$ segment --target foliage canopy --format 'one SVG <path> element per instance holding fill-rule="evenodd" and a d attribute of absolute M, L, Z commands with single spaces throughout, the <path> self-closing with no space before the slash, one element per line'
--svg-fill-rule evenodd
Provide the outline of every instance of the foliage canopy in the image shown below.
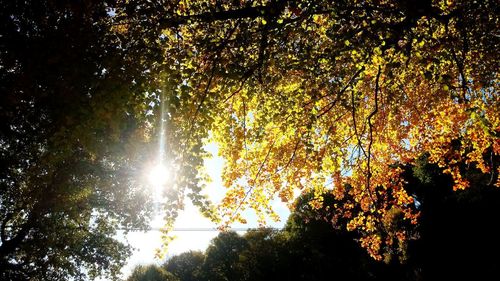
<path fill-rule="evenodd" d="M 381 250 L 388 244 L 377 233 L 396 208 L 401 211 L 405 221 L 415 224 L 418 218 L 412 195 L 404 190 L 401 165 L 414 163 L 422 154 L 427 153 L 429 161 L 437 164 L 453 177 L 455 190 L 467 189 L 469 185 L 460 163 L 473 166 L 491 175 L 491 185 L 499 185 L 497 160 L 500 150 L 500 125 L 498 85 L 499 5 L 494 1 L 414 1 L 298 1 L 276 0 L 248 1 L 185 1 L 157 4 L 129 1 L 120 16 L 129 20 L 121 25 L 126 34 L 127 27 L 138 26 L 161 30 L 160 40 L 165 53 L 165 70 L 169 88 L 166 92 L 169 114 L 172 157 L 186 169 L 179 172 L 197 180 L 186 185 L 192 197 L 199 193 L 199 178 L 193 176 L 201 164 L 193 160 L 204 156 L 202 144 L 214 140 L 219 146 L 219 153 L 226 161 L 222 179 L 228 191 L 218 210 L 225 222 L 242 221 L 241 212 L 248 208 L 254 209 L 263 223 L 266 216 L 276 216 L 269 202 L 279 196 L 284 202 L 291 202 L 295 190 L 314 190 L 318 196 L 312 204 L 321 207 L 323 191 L 331 190 L 338 199 L 347 198 L 336 206 L 348 220 L 347 229 L 365 232 L 361 242 L 375 259 L 382 259 Z M 401 242 L 408 238 L 402 231 L 396 235 Z"/>
<path fill-rule="evenodd" d="M 416 224 L 419 214 L 413 194 L 404 189 L 403 166 L 414 163 L 424 154 L 453 178 L 455 190 L 467 189 L 470 183 L 464 173 L 469 166 L 489 175 L 489 185 L 499 185 L 500 123 L 498 85 L 499 6 L 497 1 L 409 0 L 330 1 L 294 0 L 182 0 L 178 1 L 118 0 L 66 4 L 58 1 L 2 1 L 0 36 L 0 154 L 1 276 L 21 278 L 44 271 L 43 279 L 56 279 L 62 274 L 84 278 L 78 263 L 101 258 L 103 267 L 89 265 L 94 276 L 103 270 L 115 276 L 127 249 L 109 237 L 120 227 L 143 226 L 145 212 L 137 212 L 146 200 L 137 180 L 137 170 L 148 156 L 141 147 L 160 132 L 152 128 L 161 98 L 166 110 L 168 156 L 176 172 L 176 188 L 167 190 L 167 231 L 186 195 L 214 220 L 220 217 L 227 223 L 242 221 L 241 212 L 251 207 L 263 222 L 266 216 L 276 217 L 270 202 L 274 197 L 292 203 L 295 190 L 311 191 L 316 195 L 309 205 L 320 209 L 325 191 L 331 192 L 339 202 L 334 206 L 349 230 L 363 232 L 361 243 L 375 259 L 381 259 L 385 250 L 408 240 L 408 231 L 391 232 L 390 239 L 383 239 L 379 231 L 387 231 L 385 224 L 396 216 L 406 223 Z M 201 192 L 206 178 L 203 172 L 204 144 L 213 141 L 219 145 L 219 153 L 226 161 L 222 178 L 228 193 L 216 212 Z M 70 233 L 69 245 L 58 245 L 57 238 Z M 99 237 L 97 245 L 87 241 L 93 234 Z M 41 245 L 50 245 L 49 255 Z M 5 275 L 20 271 L 20 276 Z"/>

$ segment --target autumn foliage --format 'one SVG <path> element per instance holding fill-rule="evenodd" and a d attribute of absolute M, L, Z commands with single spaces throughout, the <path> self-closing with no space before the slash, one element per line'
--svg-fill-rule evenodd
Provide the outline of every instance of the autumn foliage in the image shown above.
<path fill-rule="evenodd" d="M 384 249 L 394 247 L 409 238 L 405 230 L 396 230 L 386 239 L 379 234 L 387 231 L 382 224 L 398 210 L 406 221 L 416 225 L 419 216 L 412 195 L 405 191 L 400 166 L 411 164 L 423 154 L 453 177 L 455 190 L 468 189 L 461 162 L 491 175 L 491 185 L 498 185 L 499 166 L 493 161 L 500 153 L 500 125 L 498 83 L 498 15 L 498 5 L 492 1 L 470 2 L 448 1 L 240 1 L 181 1 L 169 7 L 158 22 L 163 29 L 166 56 L 175 64 L 168 70 L 179 74 L 177 85 L 170 97 L 172 127 L 181 131 L 188 128 L 200 137 L 194 146 L 213 141 L 219 145 L 219 153 L 226 161 L 223 178 L 227 193 L 218 210 L 225 222 L 244 221 L 240 213 L 249 208 L 254 209 L 263 223 L 266 217 L 276 217 L 270 203 L 276 197 L 291 203 L 297 190 L 319 194 L 311 204 L 321 208 L 323 192 L 329 191 L 344 202 L 336 206 L 348 220 L 346 228 L 362 232 L 361 243 L 375 259 L 381 259 Z"/>
<path fill-rule="evenodd" d="M 95 1 L 64 3 L 60 1 L 4 1 L 0 10 L 0 189 L 0 276 L 9 279 L 29 278 L 58 279 L 63 275 L 79 279 L 106 273 L 115 279 L 129 249 L 112 237 L 118 229 L 143 228 L 146 224 L 148 195 L 140 176 L 141 167 L 157 150 L 156 139 L 164 133 L 165 156 L 171 165 L 172 185 L 165 189 L 165 239 L 187 197 L 206 215 L 223 225 L 244 221 L 243 211 L 254 209 L 261 223 L 277 217 L 270 202 L 277 198 L 291 205 L 298 193 L 314 194 L 309 206 L 321 209 L 325 193 L 335 196 L 335 220 L 344 222 L 342 227 L 359 234 L 359 240 L 373 258 L 381 260 L 386 252 L 403 253 L 405 243 L 412 238 L 407 226 L 419 224 L 419 211 L 414 194 L 405 189 L 404 169 L 423 157 L 452 177 L 455 191 L 469 189 L 467 172 L 474 168 L 489 176 L 487 185 L 499 187 L 500 123 L 499 66 L 499 1 L 409 0 L 156 0 Z M 208 201 L 204 168 L 205 144 L 215 142 L 225 162 L 222 178 L 227 193 L 218 207 Z M 99 235 L 100 242 L 82 248 L 93 235 Z M 45 246 L 54 249 L 47 258 Z M 66 244 L 57 243 L 68 234 Z"/>

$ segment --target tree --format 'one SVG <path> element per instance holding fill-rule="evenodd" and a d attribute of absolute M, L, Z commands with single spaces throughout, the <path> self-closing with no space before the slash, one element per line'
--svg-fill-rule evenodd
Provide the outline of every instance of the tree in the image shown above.
<path fill-rule="evenodd" d="M 96 263 L 86 262 L 93 276 L 102 270 L 116 274 L 122 255 L 86 242 L 92 230 L 109 238 L 119 226 L 140 225 L 141 217 L 132 206 L 143 206 L 140 189 L 132 176 L 147 155 L 139 147 L 158 131 L 151 130 L 154 110 L 169 127 L 166 150 L 175 170 L 178 189 L 170 189 L 166 206 L 169 229 L 186 195 L 208 215 L 218 218 L 201 191 L 206 178 L 202 172 L 205 142 L 216 141 L 226 162 L 223 178 L 228 191 L 218 211 L 226 223 L 240 220 L 243 209 L 254 208 L 263 223 L 266 216 L 276 217 L 270 203 L 274 197 L 290 202 L 296 189 L 314 191 L 316 208 L 320 208 L 324 189 L 332 189 L 342 204 L 336 206 L 350 230 L 362 233 L 361 244 L 378 260 L 392 244 L 404 244 L 409 236 L 397 233 L 383 240 L 384 222 L 394 218 L 416 225 L 419 213 L 414 207 L 414 199 L 404 188 L 402 165 L 414 163 L 423 153 L 452 176 L 455 190 L 467 189 L 470 184 L 459 163 L 467 163 L 490 175 L 489 184 L 498 186 L 498 163 L 500 127 L 498 85 L 498 4 L 494 1 L 405 0 L 339 1 L 287 0 L 241 1 L 159 1 L 137 0 L 67 4 L 51 1 L 2 3 L 0 86 L 2 90 L 0 144 L 2 156 L 0 211 L 2 226 L 2 274 L 20 274 L 20 279 L 45 271 L 43 279 L 57 279 L 58 274 L 82 276 L 78 261 L 102 257 L 104 266 L 96 268 Z M 72 237 L 83 237 L 67 246 L 54 246 L 49 258 L 40 245 L 51 245 L 58 233 L 70 225 Z M 99 239 L 108 242 L 125 251 L 115 240 Z M 164 104 L 166 113 L 159 114 L 159 104 Z M 95 254 L 98 248 L 107 252 Z"/>
<path fill-rule="evenodd" d="M 154 265 L 147 266 L 137 266 L 134 270 L 132 274 L 126 281 L 172 281 L 183 280 L 177 278 L 173 275 L 167 271 L 158 266 Z"/>
<path fill-rule="evenodd" d="M 199 251 L 190 251 L 175 256 L 171 258 L 165 263 L 164 267 L 167 271 L 171 273 L 177 277 L 182 281 L 193 281 L 200 280 L 201 276 L 201 271 L 205 258 L 204 253 Z"/>
<path fill-rule="evenodd" d="M 283 231 L 287 238 L 287 242 L 284 248 L 285 252 L 280 255 L 280 259 L 286 264 L 289 269 L 283 271 L 288 280 L 331 280 L 333 271 L 339 280 L 412 280 L 404 276 L 406 266 L 399 264 L 393 266 L 380 262 L 374 261 L 359 245 L 356 240 L 360 237 L 355 233 L 347 231 L 342 216 L 338 216 L 338 212 L 335 207 L 339 202 L 331 192 L 322 195 L 323 201 L 321 209 L 315 208 L 315 195 L 311 193 L 299 196 L 294 205 L 296 209 L 291 214 Z"/>
<path fill-rule="evenodd" d="M 285 237 L 280 231 L 269 228 L 260 228 L 256 229 L 250 229 L 242 236 L 248 242 L 248 247 L 241 252 L 239 260 L 243 265 L 242 267 L 244 272 L 245 280 L 249 281 L 266 279 L 271 280 L 286 280 L 286 270 L 290 269 L 287 263 L 286 241 Z"/>
<path fill-rule="evenodd" d="M 443 278 L 459 279 L 468 278 L 474 278 L 484 280 L 490 279 L 500 273 L 497 266 L 500 260 L 496 254 L 500 249 L 500 243 L 492 229 L 491 222 L 498 220 L 500 216 L 500 189 L 488 185 L 491 179 L 490 175 L 483 173 L 478 168 L 468 166 L 465 170 L 467 179 L 471 185 L 467 190 L 453 192 L 453 179 L 435 164 L 429 163 L 428 158 L 424 156 L 418 159 L 415 166 L 406 171 L 405 178 L 408 182 L 407 187 L 409 192 L 413 193 L 418 201 L 421 218 L 417 227 L 418 237 L 409 243 L 408 252 L 409 258 L 408 263 L 419 272 L 418 277 L 424 280 L 431 280 Z M 467 166 L 463 162 L 461 166 Z"/>
<path fill-rule="evenodd" d="M 202 280 L 218 281 L 239 280 L 245 280 L 245 264 L 240 263 L 240 255 L 242 251 L 248 247 L 248 242 L 242 237 L 235 232 L 221 232 L 217 237 L 212 240 L 211 245 L 207 248 L 206 253 L 205 261 L 202 268 Z"/>
<path fill-rule="evenodd" d="M 438 0 L 420 1 L 301 1 L 289 0 L 247 1 L 200 1 L 171 2 L 161 6 L 139 2 L 129 3 L 128 9 L 135 11 L 131 22 L 162 30 L 167 64 L 173 75 L 168 100 L 173 140 L 181 140 L 172 147 L 174 158 L 185 164 L 182 173 L 193 175 L 203 153 L 202 144 L 208 140 L 218 142 L 220 154 L 226 159 L 223 178 L 228 191 L 219 211 L 226 222 L 242 220 L 240 213 L 247 208 L 254 208 L 262 220 L 272 215 L 271 198 L 279 197 L 284 201 L 291 201 L 295 190 L 313 190 L 320 195 L 324 189 L 333 188 L 337 198 L 350 197 L 349 203 L 337 206 L 349 220 L 349 230 L 360 229 L 365 235 L 361 241 L 375 259 L 382 259 L 388 242 L 378 235 L 384 220 L 398 211 L 406 222 L 417 224 L 418 212 L 412 207 L 414 199 L 403 188 L 400 164 L 411 164 L 424 153 L 453 177 L 455 190 L 466 189 L 469 185 L 458 162 L 472 163 L 491 176 L 491 185 L 498 185 L 498 165 L 491 161 L 500 151 L 499 141 L 498 54 L 498 4 L 494 1 L 463 2 Z M 403 243 L 407 236 L 397 234 L 396 239 Z"/>
<path fill-rule="evenodd" d="M 491 225 L 500 215 L 500 190 L 489 185 L 490 175 L 483 173 L 478 168 L 460 163 L 471 186 L 467 190 L 453 191 L 454 179 L 437 165 L 429 162 L 428 155 L 423 155 L 412 165 L 402 166 L 405 190 L 415 198 L 415 208 L 421 212 L 419 223 L 415 225 L 405 223 L 400 210 L 394 208 L 383 221 L 385 233 L 379 229 L 379 235 L 385 240 L 399 241 L 390 235 L 401 233 L 409 236 L 404 245 L 394 245 L 384 250 L 384 262 L 374 260 L 355 242 L 360 238 L 357 234 L 344 228 L 346 218 L 338 215 L 337 205 L 341 203 L 330 190 L 322 195 L 323 201 L 320 208 L 316 208 L 318 195 L 313 193 L 303 194 L 294 202 L 295 207 L 283 230 L 265 228 L 253 229 L 241 236 L 233 232 L 219 234 L 212 242 L 203 261 L 203 254 L 190 252 L 175 256 L 166 265 L 179 273 L 183 264 L 187 264 L 184 271 L 193 269 L 193 260 L 197 260 L 194 271 L 202 270 L 195 280 L 285 280 L 289 281 L 310 280 L 331 280 L 332 276 L 340 280 L 424 280 L 474 278 L 486 280 L 498 275 L 498 253 L 500 244 Z M 177 275 L 181 281 L 193 280 L 189 274 L 186 278 Z M 365 231 L 357 228 L 356 232 Z"/>
<path fill-rule="evenodd" d="M 150 122 L 148 101 L 155 101 L 154 79 L 149 79 L 149 74 L 155 73 L 153 53 L 142 49 L 144 42 L 123 35 L 113 27 L 113 1 L 80 1 L 72 3 L 61 1 L 1 1 L 0 24 L 0 183 L 0 280 L 80 280 L 102 275 L 115 280 L 129 253 L 129 248 L 115 238 L 118 229 L 145 228 L 149 211 L 149 196 L 140 179 L 141 168 L 149 153 L 147 146 Z M 148 44 L 148 48 L 154 49 L 153 44 Z"/>
<path fill-rule="evenodd" d="M 437 165 L 429 163 L 427 154 L 416 160 L 414 165 L 403 167 L 404 189 L 415 198 L 415 208 L 421 213 L 417 226 L 405 223 L 401 210 L 393 209 L 383 221 L 384 231 L 379 230 L 379 235 L 385 240 L 393 240 L 393 244 L 384 251 L 384 262 L 373 262 L 357 248 L 354 241 L 359 236 L 354 233 L 346 232 L 341 226 L 345 224 L 339 218 L 335 205 L 340 203 L 331 192 L 323 194 L 322 208 L 315 208 L 315 194 L 307 194 L 300 196 L 295 204 L 295 210 L 290 216 L 284 232 L 291 237 L 286 247 L 291 253 L 278 255 L 282 263 L 285 258 L 290 276 L 302 276 L 306 280 L 329 280 L 333 271 L 338 279 L 371 280 L 424 280 L 474 278 L 487 280 L 499 274 L 496 264 L 500 261 L 495 254 L 499 251 L 500 245 L 491 229 L 490 223 L 497 220 L 500 215 L 499 203 L 500 191 L 496 187 L 489 185 L 491 175 L 481 172 L 479 168 L 460 162 L 461 168 L 470 185 L 467 190 L 453 191 L 454 179 Z M 397 245 L 398 240 L 390 236 L 402 233 L 409 236 L 403 245 Z M 300 264 L 300 270 L 293 272 L 294 267 L 294 263 Z"/>

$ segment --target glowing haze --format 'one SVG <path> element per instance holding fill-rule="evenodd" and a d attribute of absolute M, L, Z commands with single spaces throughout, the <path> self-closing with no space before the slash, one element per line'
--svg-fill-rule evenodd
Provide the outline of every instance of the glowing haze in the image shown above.
<path fill-rule="evenodd" d="M 218 233 L 215 229 L 216 225 L 206 218 L 201 215 L 196 207 L 186 200 L 185 208 L 180 214 L 176 222 L 174 227 L 177 231 L 173 233 L 176 237 L 174 241 L 170 243 L 168 250 L 167 258 L 177 254 L 191 250 L 205 250 L 209 243 Z M 157 216 L 151 223 L 152 230 L 145 232 L 130 232 L 125 238 L 135 249 L 127 264 L 122 271 L 124 277 L 128 276 L 136 265 L 142 264 L 159 263 L 164 262 L 155 259 L 155 250 L 161 246 L 161 234 L 158 230 L 162 225 L 163 222 L 161 216 Z M 224 195 L 225 189 L 222 185 L 221 175 L 223 164 L 223 159 L 217 156 L 218 150 L 216 144 L 209 144 L 204 148 L 214 156 L 205 160 L 204 166 L 212 180 L 207 187 L 206 192 L 212 201 L 216 203 L 220 202 Z M 275 223 L 270 223 L 270 227 L 282 227 L 289 214 L 289 211 L 285 204 L 275 200 L 273 204 L 282 221 Z M 154 183 L 165 174 L 168 178 L 168 169 L 159 167 L 159 171 L 151 170 L 150 175 Z M 254 228 L 258 227 L 257 221 L 255 215 L 251 212 L 245 213 L 248 224 L 243 226 L 247 228 Z M 243 227 L 240 225 L 233 225 L 233 227 Z M 153 176 L 158 173 L 159 177 Z"/>

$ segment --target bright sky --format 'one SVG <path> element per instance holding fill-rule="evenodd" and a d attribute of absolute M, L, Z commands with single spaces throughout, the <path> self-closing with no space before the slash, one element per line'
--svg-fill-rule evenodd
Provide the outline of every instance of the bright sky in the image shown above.
<path fill-rule="evenodd" d="M 217 231 L 199 231 L 200 228 L 205 229 L 215 228 L 216 226 L 207 219 L 202 216 L 193 205 L 188 202 L 184 211 L 179 215 L 174 228 L 186 230 L 195 228 L 198 231 L 178 231 L 173 233 L 177 238 L 170 244 L 168 249 L 167 258 L 174 255 L 191 250 L 205 250 L 209 243 L 218 233 Z M 156 230 L 152 230 L 147 232 L 131 232 L 126 237 L 129 243 L 136 249 L 128 261 L 127 265 L 122 269 L 123 276 L 127 277 L 136 265 L 156 263 L 159 264 L 163 262 L 155 259 L 155 250 L 161 246 L 160 232 Z M 205 167 L 212 180 L 205 191 L 214 202 L 219 202 L 222 198 L 224 194 L 224 190 L 221 179 L 221 174 L 223 163 L 223 159 L 217 156 L 217 146 L 214 144 L 210 144 L 205 147 L 208 152 L 212 153 L 213 158 L 205 160 Z M 282 227 L 290 213 L 286 205 L 278 200 L 273 203 L 276 212 L 281 217 L 281 221 L 277 223 L 270 223 L 269 226 L 274 227 Z M 248 225 L 235 225 L 232 227 L 238 227 L 255 228 L 258 226 L 255 215 L 251 212 L 245 213 Z M 159 215 L 151 224 L 152 228 L 159 229 L 162 225 L 162 221 Z"/>

